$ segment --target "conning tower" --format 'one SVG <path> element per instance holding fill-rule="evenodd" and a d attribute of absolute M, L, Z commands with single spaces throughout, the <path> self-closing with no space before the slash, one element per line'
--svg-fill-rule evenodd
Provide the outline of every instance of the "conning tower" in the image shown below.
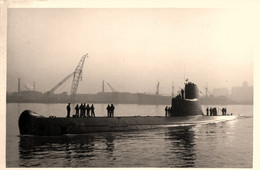
<path fill-rule="evenodd" d="M 199 91 L 196 84 L 190 82 L 186 83 L 185 82 L 185 87 L 184 91 L 182 88 L 182 93 L 185 93 L 174 98 L 172 98 L 172 110 L 173 116 L 188 116 L 199 115 L 203 115 L 202 109 L 198 99 L 199 97 Z"/>

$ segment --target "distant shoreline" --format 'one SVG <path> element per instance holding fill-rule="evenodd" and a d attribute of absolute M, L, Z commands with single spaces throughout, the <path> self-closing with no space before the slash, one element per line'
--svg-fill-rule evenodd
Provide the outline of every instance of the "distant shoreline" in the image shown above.
<path fill-rule="evenodd" d="M 14 103 L 21 104 L 25 103 L 42 104 L 65 104 L 70 102 L 35 102 L 37 101 L 33 102 L 31 101 L 25 102 L 27 101 L 19 102 L 9 102 L 11 101 L 5 103 L 8 103 L 6 104 L 11 103 L 9 104 Z M 254 105 L 254 103 L 201 103 L 201 105 L 206 105 L 204 106 L 211 105 Z M 127 104 L 132 105 L 130 104 L 143 105 L 171 105 L 166 103 L 164 104 L 160 104 L 144 103 L 146 104 L 142 103 L 113 103 L 116 104 Z M 82 102 L 85 103 L 102 104 L 108 104 L 113 102 L 108 102 L 104 103 L 100 102 Z M 82 103 L 80 102 L 74 102 L 75 104 L 78 103 Z"/>

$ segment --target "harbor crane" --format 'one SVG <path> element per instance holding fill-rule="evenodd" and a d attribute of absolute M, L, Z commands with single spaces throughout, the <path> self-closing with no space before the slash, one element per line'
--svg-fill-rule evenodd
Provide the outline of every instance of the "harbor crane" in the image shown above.
<path fill-rule="evenodd" d="M 85 54 L 81 59 L 74 72 L 71 73 L 67 76 L 61 81 L 50 90 L 47 93 L 47 95 L 53 94 L 56 89 L 57 89 L 69 79 L 73 76 L 73 79 L 71 87 L 71 97 L 73 100 L 75 96 L 78 88 L 80 78 L 82 81 L 82 72 L 84 64 L 85 58 L 88 57 L 88 54 Z"/>
<path fill-rule="evenodd" d="M 107 84 L 110 88 L 112 91 L 113 92 L 119 92 L 114 88 L 107 82 Z"/>

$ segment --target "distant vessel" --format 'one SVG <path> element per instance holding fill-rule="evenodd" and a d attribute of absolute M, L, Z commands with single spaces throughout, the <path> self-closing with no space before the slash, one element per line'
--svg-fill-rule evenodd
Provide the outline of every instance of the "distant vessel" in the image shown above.
<path fill-rule="evenodd" d="M 97 132 L 120 131 L 124 131 L 145 129 L 149 129 L 158 127 L 167 126 L 178 125 L 187 123 L 191 124 L 191 123 L 215 121 L 228 120 L 233 119 L 237 116 L 203 116 L 200 104 L 198 100 L 198 91 L 197 86 L 193 83 L 185 83 L 185 98 L 184 95 L 184 89 L 182 95 L 178 95 L 176 98 L 172 98 L 172 113 L 173 113 L 170 117 L 158 116 L 146 116 L 112 117 L 99 117 L 69 118 L 61 117 L 57 118 L 55 117 L 47 118 L 29 110 L 22 112 L 19 118 L 19 129 L 21 135 L 31 135 L 52 136 L 68 134 L 80 134 Z"/>
<path fill-rule="evenodd" d="M 138 93 L 137 94 L 138 104 L 154 104 L 158 105 L 162 104 L 160 105 L 165 104 L 170 104 L 171 97 L 169 96 L 164 96 L 157 94 L 159 95 L 154 94 Z"/>

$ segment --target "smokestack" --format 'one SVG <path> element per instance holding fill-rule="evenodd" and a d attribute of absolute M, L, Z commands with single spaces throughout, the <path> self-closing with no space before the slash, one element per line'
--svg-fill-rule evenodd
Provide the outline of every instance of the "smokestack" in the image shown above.
<path fill-rule="evenodd" d="M 156 95 L 159 95 L 159 83 L 160 85 L 159 81 L 156 88 Z"/>
<path fill-rule="evenodd" d="M 171 93 L 172 97 L 174 97 L 174 86 L 172 81 L 172 95 Z"/>
<path fill-rule="evenodd" d="M 18 92 L 20 95 L 20 78 L 18 78 Z"/>
<path fill-rule="evenodd" d="M 35 91 L 35 80 L 33 86 L 33 91 Z"/>
<path fill-rule="evenodd" d="M 104 79 L 102 82 L 102 91 L 104 94 Z"/>

